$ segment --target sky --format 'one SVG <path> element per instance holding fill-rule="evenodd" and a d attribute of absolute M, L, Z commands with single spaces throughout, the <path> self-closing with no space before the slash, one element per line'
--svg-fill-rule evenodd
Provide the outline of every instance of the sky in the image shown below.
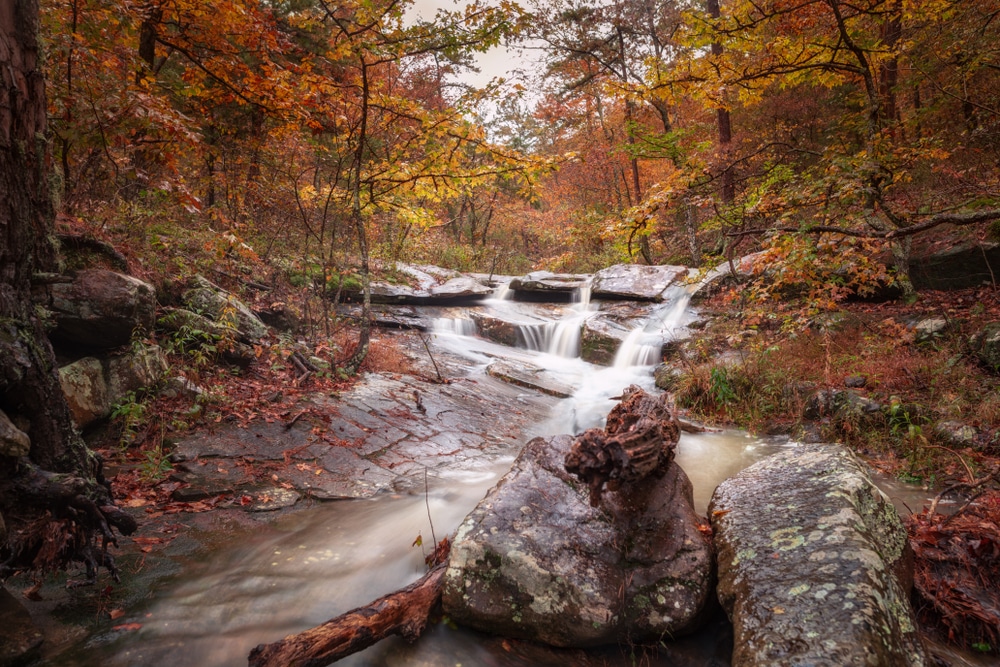
<path fill-rule="evenodd" d="M 480 73 L 468 72 L 459 77 L 461 81 L 477 87 L 483 87 L 496 77 L 513 78 L 515 70 L 522 69 L 530 72 L 533 67 L 532 59 L 530 53 L 525 53 L 518 49 L 511 49 L 504 46 L 498 46 L 483 54 L 477 54 L 476 58 Z M 412 10 L 418 17 L 431 20 L 438 9 L 445 9 L 454 10 L 468 4 L 462 0 L 415 0 Z"/>

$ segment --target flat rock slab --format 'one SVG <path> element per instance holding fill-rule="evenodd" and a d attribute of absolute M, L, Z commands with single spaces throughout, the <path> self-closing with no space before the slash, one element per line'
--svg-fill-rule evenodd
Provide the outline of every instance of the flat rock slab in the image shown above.
<path fill-rule="evenodd" d="M 366 498 L 385 491 L 423 488 L 423 474 L 426 469 L 472 469 L 510 455 L 523 441 L 521 435 L 537 414 L 525 405 L 522 391 L 487 376 L 451 380 L 448 384 L 434 384 L 418 377 L 369 374 L 341 396 L 313 395 L 295 405 L 289 412 L 302 411 L 301 417 L 288 429 L 284 422 L 227 423 L 186 438 L 174 446 L 170 454 L 178 469 L 173 478 L 187 485 L 177 490 L 178 498 L 188 501 L 225 493 L 256 497 L 260 482 L 243 472 L 248 462 L 253 470 L 264 464 L 270 484 L 318 500 Z M 552 398 L 538 397 L 533 400 L 541 412 Z"/>
<path fill-rule="evenodd" d="M 559 398 L 568 398 L 572 396 L 575 390 L 572 386 L 563 383 L 550 376 L 544 369 L 527 364 L 510 360 L 499 360 L 491 363 L 486 370 L 489 375 L 515 385 L 535 390 Z"/>
<path fill-rule="evenodd" d="M 709 508 L 719 566 L 718 597 L 735 626 L 733 667 L 801 665 L 828 666 L 912 666 L 928 664 L 909 602 L 913 560 L 905 531 L 890 500 L 874 485 L 855 456 L 839 445 L 813 444 L 791 448 L 752 465 L 717 487 Z"/>
<path fill-rule="evenodd" d="M 679 467 L 671 464 L 662 478 L 650 478 L 642 493 L 624 499 L 617 493 L 605 493 L 600 508 L 591 507 L 586 486 L 566 472 L 563 464 L 574 438 L 565 435 L 531 440 L 506 474 L 461 525 L 454 538 L 443 591 L 443 611 L 456 622 L 502 636 L 527 639 L 564 647 L 586 647 L 628 641 L 658 640 L 696 630 L 712 600 L 712 572 L 711 546 L 698 530 L 699 520 L 692 508 L 690 481 Z"/>
<path fill-rule="evenodd" d="M 512 279 L 509 287 L 516 293 L 517 298 L 536 299 L 549 299 L 554 298 L 564 301 L 571 300 L 573 293 L 585 286 L 590 281 L 590 276 L 583 274 L 559 274 L 546 271 L 537 271 Z"/>
<path fill-rule="evenodd" d="M 619 264 L 603 269 L 594 274 L 592 285 L 592 297 L 600 299 L 623 299 L 657 301 L 663 301 L 665 290 L 672 284 L 686 276 L 688 271 L 687 267 L 666 265 L 658 266 L 632 265 Z"/>

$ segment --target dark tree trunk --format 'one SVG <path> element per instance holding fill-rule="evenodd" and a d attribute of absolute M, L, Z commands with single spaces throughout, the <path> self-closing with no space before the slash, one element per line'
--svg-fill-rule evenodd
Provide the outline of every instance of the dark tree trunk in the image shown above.
<path fill-rule="evenodd" d="M 721 200 L 726 205 L 731 205 L 735 200 L 735 180 L 731 163 L 731 146 L 732 138 L 731 115 L 729 109 L 725 105 L 724 99 L 716 110 L 717 132 L 722 171 Z M 714 19 L 718 19 L 722 16 L 719 0 L 707 0 L 707 8 L 709 15 Z M 723 45 L 714 41 L 711 45 L 711 53 L 717 57 L 723 54 Z"/>
<path fill-rule="evenodd" d="M 79 548 L 67 550 L 62 556 L 68 559 L 84 558 L 83 550 L 91 551 L 96 533 L 110 537 L 110 524 L 130 532 L 135 523 L 125 515 L 99 508 L 111 506 L 110 493 L 102 478 L 99 461 L 87 448 L 75 430 L 58 379 L 54 354 L 31 300 L 31 278 L 34 273 L 52 269 L 56 262 L 52 239 L 53 213 L 49 190 L 44 83 L 39 60 L 37 0 L 9 0 L 0 4 L 0 191 L 5 195 L 0 201 L 0 409 L 26 437 L 27 455 L 22 448 L 6 446 L 0 452 L 0 526 L 7 525 L 8 537 L 0 536 L 0 578 L 6 566 L 57 564 L 36 562 L 25 527 L 44 514 L 63 522 Z M 103 552 L 97 564 L 105 563 Z"/>

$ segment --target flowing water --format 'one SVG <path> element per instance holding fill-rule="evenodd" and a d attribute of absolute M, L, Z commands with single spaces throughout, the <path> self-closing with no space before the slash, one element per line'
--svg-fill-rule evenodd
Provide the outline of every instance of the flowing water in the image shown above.
<path fill-rule="evenodd" d="M 490 468 L 451 474 L 432 483 L 426 494 L 377 496 L 373 499 L 330 503 L 289 515 L 264 528 L 226 533 L 226 542 L 215 546 L 210 554 L 180 560 L 181 574 L 157 587 L 138 616 L 143 628 L 135 632 L 92 638 L 80 655 L 58 664 L 128 666 L 161 665 L 201 667 L 242 666 L 251 647 L 313 626 L 415 580 L 424 572 L 423 549 L 412 545 L 419 534 L 426 543 L 452 532 L 510 465 L 511 458 L 502 458 Z M 596 312 L 586 292 L 573 304 L 555 311 L 555 322 L 522 326 L 524 349 L 509 349 L 475 336 L 475 322 L 461 309 L 437 321 L 434 344 L 464 357 L 473 376 L 500 356 L 539 366 L 576 391 L 538 426 L 538 434 L 573 433 L 601 424 L 623 388 L 632 383 L 652 389 L 652 368 L 664 340 L 683 330 L 691 291 L 680 289 L 630 334 L 611 368 L 584 363 L 579 357 L 579 326 Z M 407 665 L 448 666 L 577 664 L 632 665 L 635 657 L 616 647 L 600 655 L 518 648 L 474 632 L 438 624 L 413 647 L 391 639 L 341 662 L 346 665 Z M 715 485 L 751 463 L 789 445 L 786 441 L 752 437 L 736 431 L 682 435 L 676 459 L 693 481 L 697 511 L 704 513 Z M 647 665 L 727 665 L 731 639 L 723 624 L 672 645 Z M 482 306 L 496 316 L 531 322 L 553 317 L 552 306 L 512 302 L 501 295 Z"/>

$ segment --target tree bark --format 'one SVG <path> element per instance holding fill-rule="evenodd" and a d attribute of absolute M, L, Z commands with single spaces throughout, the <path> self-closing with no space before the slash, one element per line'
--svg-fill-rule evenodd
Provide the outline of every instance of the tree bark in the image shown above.
<path fill-rule="evenodd" d="M 96 535 L 105 537 L 98 565 L 107 565 L 109 557 L 103 549 L 112 539 L 109 526 L 119 523 L 119 530 L 130 531 L 134 526 L 114 512 L 109 489 L 103 479 L 100 460 L 88 450 L 75 429 L 57 375 L 55 356 L 31 299 L 31 275 L 55 269 L 55 249 L 51 239 L 54 218 L 49 189 L 44 79 L 40 67 L 37 0 L 9 0 L 0 4 L 0 191 L 5 195 L 0 201 L 0 408 L 31 441 L 26 458 L 11 451 L 0 455 L 0 512 L 10 528 L 5 542 L 0 541 L 0 570 L 21 566 L 38 567 L 38 550 L 45 546 L 30 529 L 53 520 L 62 523 L 69 548 L 52 555 L 64 561 L 84 559 L 93 564 Z"/>
<path fill-rule="evenodd" d="M 590 429 L 577 437 L 565 461 L 565 469 L 589 485 L 591 506 L 598 506 L 605 486 L 613 492 L 651 476 L 664 472 L 673 459 L 680 432 L 679 425 L 665 396 L 652 396 L 633 384 L 625 390 L 623 400 L 609 413 L 605 429 Z"/>

